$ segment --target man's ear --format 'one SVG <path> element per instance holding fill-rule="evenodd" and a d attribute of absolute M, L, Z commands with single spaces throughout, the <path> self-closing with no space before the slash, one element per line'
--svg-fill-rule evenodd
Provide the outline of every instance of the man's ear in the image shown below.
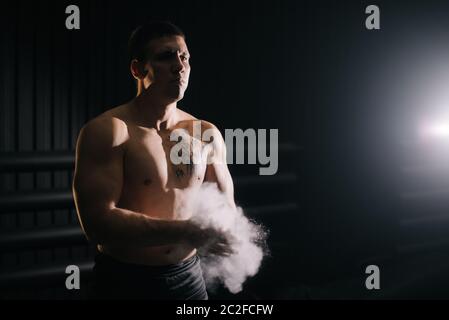
<path fill-rule="evenodd" d="M 136 59 L 133 59 L 131 62 L 130 66 L 130 70 L 133 76 L 136 80 L 142 80 L 148 74 L 148 70 L 143 63 L 142 63 Z"/>

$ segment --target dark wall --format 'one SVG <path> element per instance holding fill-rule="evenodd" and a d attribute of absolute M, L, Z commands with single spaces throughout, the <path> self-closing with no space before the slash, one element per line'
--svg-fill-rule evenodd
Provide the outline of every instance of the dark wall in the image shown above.
<path fill-rule="evenodd" d="M 81 30 L 65 29 L 65 7 L 73 2 L 35 1 L 10 2 L 2 17 L 2 53 L 1 62 L 2 78 L 0 146 L 2 165 L 0 180 L 2 188 L 0 222 L 3 249 L 1 254 L 2 282 L 9 297 L 78 297 L 79 293 L 69 293 L 63 287 L 63 266 L 74 263 L 89 271 L 94 253 L 93 248 L 87 245 L 79 227 L 70 192 L 74 151 L 77 135 L 82 125 L 93 117 L 110 108 L 130 100 L 136 93 L 127 62 L 126 44 L 132 30 L 147 19 L 168 19 L 179 25 L 186 33 L 191 56 L 192 71 L 188 91 L 180 107 L 198 117 L 215 123 L 220 129 L 231 128 L 279 129 L 282 158 L 278 175 L 253 180 L 258 166 L 231 166 L 236 186 L 236 200 L 252 214 L 268 212 L 297 216 L 295 154 L 298 148 L 296 129 L 301 127 L 297 121 L 302 97 L 297 92 L 301 88 L 299 51 L 284 48 L 285 40 L 297 47 L 299 35 L 290 25 L 300 7 L 292 3 L 276 4 L 268 2 L 225 3 L 196 1 L 175 3 L 130 1 L 126 5 L 113 1 L 77 1 L 81 14 Z M 277 219 L 257 217 L 273 230 L 270 241 L 274 246 L 285 237 Z M 286 85 L 294 81 L 299 87 Z M 278 260 L 277 249 L 273 249 Z"/>

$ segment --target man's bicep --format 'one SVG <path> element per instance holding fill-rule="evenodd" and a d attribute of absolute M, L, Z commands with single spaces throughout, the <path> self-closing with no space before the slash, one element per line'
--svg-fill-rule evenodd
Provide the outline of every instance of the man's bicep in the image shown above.
<path fill-rule="evenodd" d="M 216 182 L 221 190 L 221 191 L 225 192 L 226 191 L 233 192 L 233 182 L 232 177 L 226 164 L 222 164 L 212 163 L 207 166 L 205 181 L 212 182 Z"/>
<path fill-rule="evenodd" d="M 234 205 L 234 189 L 233 180 L 228 168 L 226 160 L 226 146 L 222 136 L 220 132 L 214 127 L 211 134 L 212 139 L 209 140 L 209 145 L 210 147 L 208 159 L 208 163 L 206 171 L 205 181 L 210 182 L 216 182 L 220 190 L 225 193 L 229 200 L 232 205 Z"/>
<path fill-rule="evenodd" d="M 207 166 L 206 173 L 204 181 L 207 182 L 213 182 L 217 183 L 219 190 L 225 194 L 228 199 L 230 204 L 233 206 L 235 205 L 234 194 L 234 189 L 233 180 L 228 168 L 225 163 L 217 164 L 219 163 L 212 163 Z"/>
<path fill-rule="evenodd" d="M 96 129 L 89 128 L 80 133 L 80 135 L 77 146 L 76 165 L 73 185 L 75 200 L 80 217 L 88 222 L 89 220 L 97 218 L 102 213 L 115 206 L 119 199 L 121 193 L 123 178 L 122 166 L 123 158 L 122 151 L 119 146 L 113 147 L 108 136 Z"/>
<path fill-rule="evenodd" d="M 120 166 L 114 164 L 114 160 L 110 163 L 99 166 L 98 163 L 87 160 L 78 160 L 78 163 L 74 179 L 74 190 L 78 202 L 82 203 L 84 207 L 99 209 L 107 209 L 112 207 L 118 202 L 121 192 L 121 183 L 122 179 L 120 170 Z"/>

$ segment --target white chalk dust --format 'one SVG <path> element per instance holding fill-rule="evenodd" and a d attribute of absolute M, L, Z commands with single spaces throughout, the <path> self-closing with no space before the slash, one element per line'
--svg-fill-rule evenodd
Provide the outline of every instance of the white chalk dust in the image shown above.
<path fill-rule="evenodd" d="M 207 248 L 198 248 L 198 252 L 201 258 L 201 263 L 206 284 L 209 290 L 214 291 L 221 282 L 230 292 L 235 294 L 242 291 L 244 283 L 248 277 L 252 277 L 258 272 L 264 256 L 268 254 L 268 250 L 266 244 L 267 232 L 264 227 L 251 220 L 246 217 L 242 208 L 237 206 L 236 210 L 231 207 L 225 195 L 220 191 L 215 183 L 204 183 L 192 198 L 191 202 L 193 215 L 191 220 L 203 227 L 212 227 L 225 231 L 232 236 L 232 248 L 234 253 L 229 256 L 222 256 L 212 255 L 207 252 Z"/>

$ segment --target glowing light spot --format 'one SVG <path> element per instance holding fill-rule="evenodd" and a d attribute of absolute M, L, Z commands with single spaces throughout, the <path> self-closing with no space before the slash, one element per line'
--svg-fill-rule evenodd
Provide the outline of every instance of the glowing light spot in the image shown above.
<path fill-rule="evenodd" d="M 449 123 L 431 123 L 433 124 L 429 124 L 422 126 L 421 131 L 421 135 L 425 138 L 434 138 L 438 139 L 443 138 L 448 138 L 449 136 Z"/>

